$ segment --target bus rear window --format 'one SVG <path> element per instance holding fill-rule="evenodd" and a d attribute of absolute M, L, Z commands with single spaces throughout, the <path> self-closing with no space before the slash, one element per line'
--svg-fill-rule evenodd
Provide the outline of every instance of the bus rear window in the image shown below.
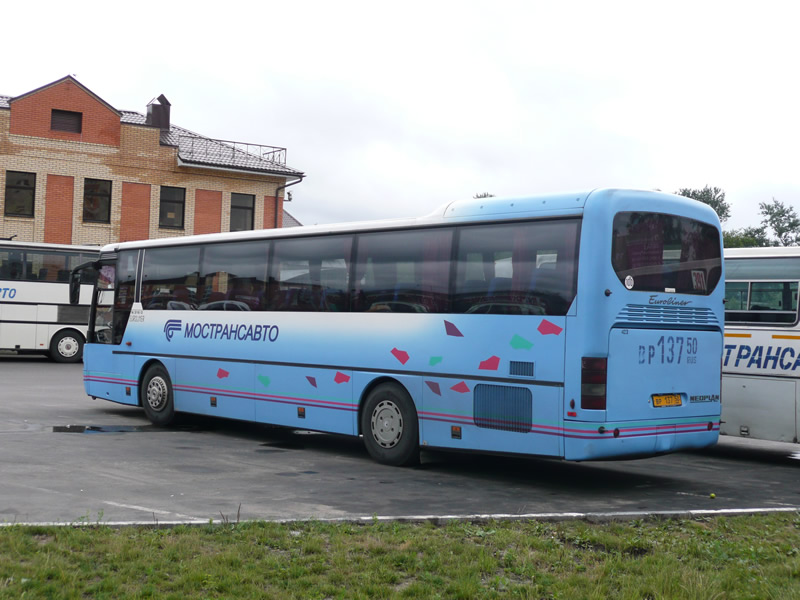
<path fill-rule="evenodd" d="M 719 230 L 714 226 L 688 218 L 665 214 L 640 212 L 622 212 L 615 215 L 613 224 L 612 265 L 621 283 L 629 290 L 702 295 L 709 295 L 718 284 L 721 274 L 721 248 Z"/>

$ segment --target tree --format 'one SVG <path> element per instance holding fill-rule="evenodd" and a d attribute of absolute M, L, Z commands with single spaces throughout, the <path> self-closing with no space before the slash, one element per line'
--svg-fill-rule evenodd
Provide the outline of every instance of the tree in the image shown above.
<path fill-rule="evenodd" d="M 800 218 L 791 206 L 787 206 L 782 202 L 777 200 L 773 197 L 772 202 L 760 202 L 759 206 L 762 217 L 762 228 L 768 228 L 773 232 L 777 239 L 777 245 L 786 246 L 798 245 L 800 241 Z"/>
<path fill-rule="evenodd" d="M 749 227 L 737 230 L 723 231 L 723 244 L 725 248 L 763 247 L 767 247 L 772 245 L 764 226 L 760 227 Z"/>
<path fill-rule="evenodd" d="M 707 186 L 699 190 L 688 188 L 680 188 L 675 194 L 690 198 L 707 204 L 713 208 L 719 217 L 720 222 L 725 222 L 730 216 L 730 206 L 725 199 L 725 193 L 721 188 L 714 187 Z"/>

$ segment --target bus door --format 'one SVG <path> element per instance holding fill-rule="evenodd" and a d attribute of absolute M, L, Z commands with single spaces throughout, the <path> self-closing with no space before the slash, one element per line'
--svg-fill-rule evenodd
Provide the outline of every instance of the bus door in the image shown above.
<path fill-rule="evenodd" d="M 0 250 L 0 349 L 29 349 L 35 347 L 35 326 L 37 309 L 34 296 L 30 292 L 34 286 L 25 284 L 23 273 L 24 260 L 21 250 Z"/>
<path fill-rule="evenodd" d="M 131 354 L 121 352 L 130 314 L 134 300 L 137 251 L 120 252 L 118 259 L 102 260 L 96 264 L 98 275 L 91 309 L 84 364 L 93 366 L 91 372 L 84 366 L 84 377 L 87 394 L 100 398 L 121 398 L 124 403 L 137 404 L 137 380 L 132 378 L 133 358 Z M 118 393 L 119 385 L 126 389 L 122 395 Z"/>

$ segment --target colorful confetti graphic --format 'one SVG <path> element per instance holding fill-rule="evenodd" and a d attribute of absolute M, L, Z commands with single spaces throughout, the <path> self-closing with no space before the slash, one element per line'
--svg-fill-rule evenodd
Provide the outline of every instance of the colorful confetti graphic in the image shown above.
<path fill-rule="evenodd" d="M 441 396 L 441 391 L 439 383 L 430 381 L 425 381 L 426 384 L 435 395 Z"/>
<path fill-rule="evenodd" d="M 547 320 L 543 320 L 537 329 L 543 335 L 559 335 L 564 329 Z"/>
<path fill-rule="evenodd" d="M 513 349 L 525 350 L 529 350 L 533 347 L 533 343 L 523 337 L 519 335 L 514 335 L 511 340 L 510 344 Z"/>
<path fill-rule="evenodd" d="M 393 348 L 391 351 L 392 355 L 402 364 L 405 365 L 408 361 L 410 357 L 408 353 L 404 351 Z"/>
<path fill-rule="evenodd" d="M 444 322 L 447 335 L 454 337 L 464 337 L 460 331 L 454 324 L 450 322 L 445 320 Z"/>
<path fill-rule="evenodd" d="M 493 356 L 488 359 L 480 362 L 479 367 L 480 370 L 495 370 L 495 371 L 499 368 L 500 358 L 497 356 Z"/>

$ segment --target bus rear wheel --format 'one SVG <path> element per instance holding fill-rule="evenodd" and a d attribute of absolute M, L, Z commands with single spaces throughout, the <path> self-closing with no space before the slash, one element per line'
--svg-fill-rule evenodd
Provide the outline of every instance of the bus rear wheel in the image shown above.
<path fill-rule="evenodd" d="M 146 370 L 140 389 L 140 401 L 148 418 L 153 424 L 164 426 L 171 424 L 174 420 L 175 416 L 172 385 L 169 375 L 165 367 L 160 364 L 153 364 Z"/>
<path fill-rule="evenodd" d="M 80 334 L 72 330 L 65 330 L 59 332 L 52 338 L 49 351 L 49 355 L 55 362 L 72 363 L 80 361 L 82 357 L 84 340 Z"/>
<path fill-rule="evenodd" d="M 417 415 L 413 402 L 406 391 L 398 384 L 386 383 L 378 386 L 369 394 L 365 402 L 361 424 L 365 445 L 370 455 L 379 463 L 397 466 L 413 465 L 419 463 L 419 431 Z"/>

